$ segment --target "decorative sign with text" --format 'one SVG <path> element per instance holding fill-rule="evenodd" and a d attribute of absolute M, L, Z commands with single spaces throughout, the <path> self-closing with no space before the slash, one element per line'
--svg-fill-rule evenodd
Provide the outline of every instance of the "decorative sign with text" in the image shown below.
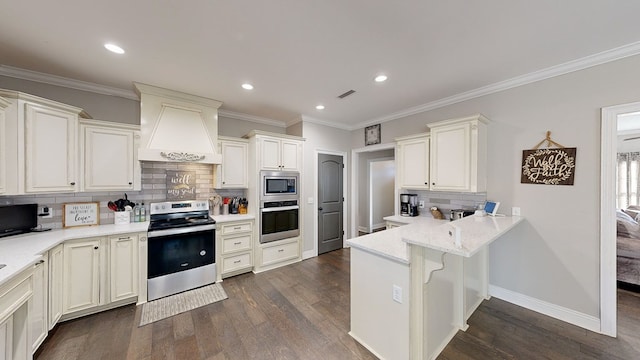
<path fill-rule="evenodd" d="M 99 225 L 99 202 L 88 202 L 86 203 L 71 203 L 63 204 L 63 227 L 68 228 L 66 227 L 84 226 Z"/>
<path fill-rule="evenodd" d="M 561 185 L 574 185 L 575 166 L 576 152 L 577 148 L 546 148 L 548 149 L 523 150 L 521 183 L 530 184 Z"/>
<path fill-rule="evenodd" d="M 195 187 L 196 180 L 195 171 L 180 171 L 166 170 L 166 178 L 167 200 L 196 200 L 196 185 Z"/>

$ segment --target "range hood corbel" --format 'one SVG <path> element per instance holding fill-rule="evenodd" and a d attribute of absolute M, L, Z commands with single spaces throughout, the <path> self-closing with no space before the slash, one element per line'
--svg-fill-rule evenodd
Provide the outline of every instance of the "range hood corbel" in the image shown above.
<path fill-rule="evenodd" d="M 141 115 L 140 123 L 141 129 L 141 146 L 138 150 L 138 158 L 142 161 L 183 162 L 215 164 L 221 164 L 222 156 L 218 152 L 217 142 L 218 132 L 218 108 L 223 104 L 219 101 L 139 83 L 133 83 L 136 91 L 140 97 Z"/>

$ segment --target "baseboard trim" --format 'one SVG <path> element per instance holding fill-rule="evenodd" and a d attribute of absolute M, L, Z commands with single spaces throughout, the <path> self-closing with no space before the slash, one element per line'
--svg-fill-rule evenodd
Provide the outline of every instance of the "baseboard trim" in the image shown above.
<path fill-rule="evenodd" d="M 364 347 L 375 356 L 379 359 L 381 360 L 385 360 L 385 358 L 384 358 L 374 350 L 367 344 L 363 341 L 351 331 L 349 331 L 348 334 L 361 345 Z"/>
<path fill-rule="evenodd" d="M 302 256 L 302 260 L 304 260 L 315 257 L 316 255 L 314 250 L 313 249 L 311 250 L 303 251 Z"/>
<path fill-rule="evenodd" d="M 597 333 L 601 333 L 600 328 L 600 320 L 596 317 L 550 303 L 537 299 L 509 290 L 493 285 L 489 285 L 489 295 L 528 309 L 557 319 L 583 328 Z"/>
<path fill-rule="evenodd" d="M 371 232 L 369 228 L 367 227 L 362 226 L 358 226 L 358 231 L 360 232 L 369 233 Z"/>

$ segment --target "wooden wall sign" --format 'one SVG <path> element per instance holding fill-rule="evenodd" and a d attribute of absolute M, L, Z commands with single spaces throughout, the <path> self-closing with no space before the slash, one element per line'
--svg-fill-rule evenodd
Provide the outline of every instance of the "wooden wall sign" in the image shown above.
<path fill-rule="evenodd" d="M 523 150 L 522 165 L 521 183 L 530 184 L 561 185 L 574 185 L 575 166 L 576 152 L 577 148 L 547 148 L 543 149 Z"/>
<path fill-rule="evenodd" d="M 166 170 L 166 178 L 167 200 L 196 200 L 196 176 L 195 171 L 180 171 Z"/>
<path fill-rule="evenodd" d="M 99 202 L 88 202 L 86 203 L 69 203 L 63 204 L 63 226 L 64 228 L 80 226 L 84 226 L 99 225 Z"/>

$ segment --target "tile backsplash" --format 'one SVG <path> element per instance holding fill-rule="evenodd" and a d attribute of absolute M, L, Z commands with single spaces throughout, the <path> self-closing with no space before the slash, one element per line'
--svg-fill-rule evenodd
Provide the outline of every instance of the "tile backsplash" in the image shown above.
<path fill-rule="evenodd" d="M 208 199 L 216 193 L 224 197 L 240 196 L 245 197 L 245 191 L 241 189 L 235 190 L 217 190 L 213 189 L 214 171 L 215 165 L 207 164 L 166 162 L 142 162 L 141 191 L 84 192 L 80 193 L 65 193 L 30 195 L 8 196 L 0 196 L 0 205 L 11 204 L 37 203 L 39 207 L 48 206 L 53 212 L 51 218 L 38 218 L 38 224 L 46 228 L 62 228 L 62 204 L 73 202 L 100 202 L 100 224 L 114 224 L 114 212 L 107 208 L 108 201 L 113 201 L 124 197 L 125 192 L 131 202 L 140 203 L 144 202 L 148 210 L 149 203 L 166 201 L 166 170 L 195 171 L 196 175 L 196 199 Z"/>
<path fill-rule="evenodd" d="M 399 192 L 402 193 L 418 194 L 418 201 L 424 201 L 425 205 L 424 209 L 419 209 L 419 216 L 432 217 L 432 215 L 429 209 L 434 206 L 438 208 L 445 216 L 449 220 L 450 210 L 455 209 L 475 210 L 480 205 L 484 205 L 485 201 L 487 200 L 486 193 L 467 193 L 431 191 L 404 190 Z"/>

